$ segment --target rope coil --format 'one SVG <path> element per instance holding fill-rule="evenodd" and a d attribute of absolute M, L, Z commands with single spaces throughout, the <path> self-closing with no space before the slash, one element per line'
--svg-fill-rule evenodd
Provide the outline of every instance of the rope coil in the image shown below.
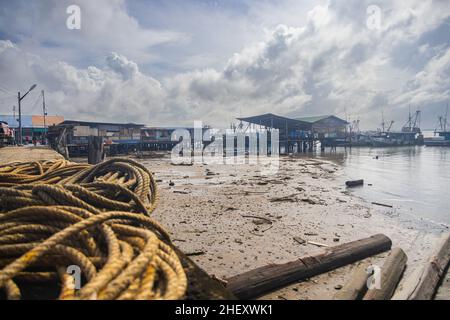
<path fill-rule="evenodd" d="M 0 166 L 0 289 L 7 299 L 22 299 L 21 289 L 48 284 L 58 284 L 58 292 L 50 292 L 57 299 L 180 299 L 184 297 L 187 285 L 187 279 L 179 258 L 172 248 L 169 235 L 159 223 L 150 217 L 158 198 L 156 184 L 152 175 L 143 165 L 129 159 L 112 159 L 96 165 L 78 164 L 64 160 L 31 162 L 25 163 L 15 162 Z M 80 275 L 72 275 L 67 272 L 68 268 L 74 266 L 81 271 Z"/>

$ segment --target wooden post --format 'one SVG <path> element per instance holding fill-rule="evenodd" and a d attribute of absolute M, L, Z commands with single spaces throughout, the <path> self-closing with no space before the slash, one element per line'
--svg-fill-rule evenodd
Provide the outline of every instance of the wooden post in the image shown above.
<path fill-rule="evenodd" d="M 68 128 L 64 127 L 57 138 L 55 139 L 55 143 L 54 147 L 56 151 L 63 155 L 66 160 L 69 160 L 69 154 L 67 146 L 67 129 Z"/>
<path fill-rule="evenodd" d="M 103 161 L 104 159 L 103 137 L 99 136 L 89 136 L 88 139 L 88 163 L 91 164 L 97 164 Z"/>
<path fill-rule="evenodd" d="M 428 300 L 432 299 L 436 291 L 438 284 L 443 276 L 450 259 L 450 233 L 444 233 L 437 242 L 437 244 L 433 250 L 431 255 L 424 267 L 418 269 L 414 272 L 401 284 L 401 288 L 392 299 L 399 300 Z"/>
<path fill-rule="evenodd" d="M 363 299 L 366 300 L 390 300 L 398 284 L 406 266 L 407 257 L 403 250 L 399 248 L 394 248 L 386 259 L 382 267 L 380 274 L 380 286 L 368 290 Z"/>
<path fill-rule="evenodd" d="M 227 279 L 227 288 L 240 299 L 251 299 L 259 296 L 294 282 L 320 274 L 388 250 L 391 248 L 392 242 L 388 237 L 382 234 L 378 234 L 371 237 L 328 248 L 323 252 L 317 255 L 304 257 L 295 261 L 284 264 L 274 264 L 258 268 Z"/>
<path fill-rule="evenodd" d="M 352 274 L 350 280 L 344 285 L 342 289 L 337 292 L 334 297 L 334 300 L 356 300 L 363 297 L 367 289 L 367 281 L 369 274 L 367 271 L 368 263 L 361 263 L 355 270 Z"/>

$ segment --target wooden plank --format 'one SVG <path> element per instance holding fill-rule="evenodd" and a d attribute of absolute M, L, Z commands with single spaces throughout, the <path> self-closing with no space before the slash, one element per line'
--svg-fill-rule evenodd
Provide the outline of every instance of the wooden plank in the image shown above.
<path fill-rule="evenodd" d="M 449 263 L 450 257 L 450 233 L 446 233 L 441 236 L 432 250 L 432 254 L 424 266 L 418 269 L 407 278 L 401 286 L 400 290 L 394 295 L 393 299 L 398 300 L 428 300 L 432 299 Z"/>
<path fill-rule="evenodd" d="M 240 299 L 251 299 L 272 291 L 296 281 L 302 280 L 340 267 L 371 256 L 391 249 L 392 241 L 386 236 L 382 234 L 378 234 L 373 236 L 326 249 L 322 252 L 312 256 L 304 257 L 295 261 L 283 264 L 275 264 L 262 267 L 237 275 L 228 279 L 227 288 Z"/>
<path fill-rule="evenodd" d="M 334 300 L 356 300 L 363 297 L 367 290 L 367 282 L 369 275 L 367 271 L 369 264 L 367 263 L 363 263 L 358 266 L 352 274 L 349 281 L 334 295 Z"/>
<path fill-rule="evenodd" d="M 399 248 L 394 248 L 386 259 L 381 269 L 381 273 L 380 286 L 369 289 L 364 296 L 363 300 L 390 300 L 400 280 L 406 266 L 407 257 L 403 250 Z"/>

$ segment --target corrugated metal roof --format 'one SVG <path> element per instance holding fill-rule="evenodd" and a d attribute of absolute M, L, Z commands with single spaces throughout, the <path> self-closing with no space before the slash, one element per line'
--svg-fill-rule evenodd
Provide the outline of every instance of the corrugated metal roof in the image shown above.
<path fill-rule="evenodd" d="M 332 115 L 324 115 L 320 116 L 313 116 L 296 118 L 296 120 L 303 121 L 308 123 L 313 124 L 322 120 L 332 118 L 336 120 L 337 120 L 343 124 L 349 124 L 348 122 L 336 116 Z"/>
<path fill-rule="evenodd" d="M 276 115 L 271 113 L 266 114 L 243 118 L 236 118 L 239 120 L 259 125 L 262 125 L 266 127 L 271 127 L 280 129 L 285 130 L 287 125 L 290 129 L 303 130 L 310 130 L 310 124 L 304 121 L 299 120 Z"/>
<path fill-rule="evenodd" d="M 302 121 L 310 123 L 314 123 L 321 120 L 331 117 L 335 117 L 332 115 L 323 115 L 321 116 L 312 116 L 296 118 L 296 120 Z"/>

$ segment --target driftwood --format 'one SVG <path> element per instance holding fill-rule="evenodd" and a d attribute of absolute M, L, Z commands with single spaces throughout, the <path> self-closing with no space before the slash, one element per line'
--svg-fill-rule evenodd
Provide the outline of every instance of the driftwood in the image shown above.
<path fill-rule="evenodd" d="M 377 282 L 375 278 L 374 287 L 368 290 L 363 299 L 366 300 L 390 300 L 400 280 L 406 266 L 407 257 L 403 250 L 399 248 L 394 248 L 386 259 L 381 269 L 380 275 L 379 287 L 377 287 Z"/>
<path fill-rule="evenodd" d="M 438 284 L 443 276 L 450 259 L 450 233 L 446 233 L 441 236 L 432 252 L 431 256 L 424 267 L 418 269 L 414 272 L 402 283 L 400 288 L 393 298 L 397 300 L 431 300 L 437 289 Z"/>
<path fill-rule="evenodd" d="M 346 181 L 345 183 L 347 187 L 351 187 L 363 185 L 364 184 L 364 180 L 362 179 L 358 180 L 354 180 Z"/>
<path fill-rule="evenodd" d="M 294 282 L 308 278 L 340 267 L 388 250 L 391 248 L 392 242 L 386 235 L 378 234 L 373 236 L 333 247 L 328 248 L 319 254 L 309 256 L 284 264 L 274 264 L 258 268 L 229 278 L 227 288 L 240 299 L 249 299 L 254 298 Z"/>
<path fill-rule="evenodd" d="M 393 208 L 393 206 L 388 204 L 386 204 L 375 202 L 370 202 L 374 205 L 382 206 L 384 207 Z"/>
<path fill-rule="evenodd" d="M 369 275 L 367 269 L 369 265 L 366 263 L 361 263 L 355 270 L 352 274 L 350 280 L 334 295 L 334 300 L 355 300 L 363 297 L 363 296 L 367 290 L 367 282 Z"/>

